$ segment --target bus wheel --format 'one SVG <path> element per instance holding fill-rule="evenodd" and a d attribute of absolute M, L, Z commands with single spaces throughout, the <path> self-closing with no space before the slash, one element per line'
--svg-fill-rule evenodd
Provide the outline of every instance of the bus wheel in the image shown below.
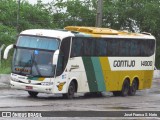
<path fill-rule="evenodd" d="M 113 95 L 116 96 L 120 96 L 121 94 L 121 92 L 119 91 L 113 91 Z"/>
<path fill-rule="evenodd" d="M 71 82 L 68 89 L 68 93 L 64 94 L 63 93 L 63 97 L 69 99 L 73 99 L 74 95 L 75 91 L 76 93 L 76 88 L 74 82 Z"/>
<path fill-rule="evenodd" d="M 138 85 L 136 80 L 133 80 L 132 85 L 129 90 L 129 95 L 133 96 L 137 93 L 136 92 Z"/>
<path fill-rule="evenodd" d="M 126 79 L 123 83 L 121 94 L 123 96 L 127 96 L 129 92 L 130 85 L 128 80 Z"/>
<path fill-rule="evenodd" d="M 38 92 L 28 91 L 28 92 L 30 96 L 35 98 L 36 96 L 37 98 Z"/>

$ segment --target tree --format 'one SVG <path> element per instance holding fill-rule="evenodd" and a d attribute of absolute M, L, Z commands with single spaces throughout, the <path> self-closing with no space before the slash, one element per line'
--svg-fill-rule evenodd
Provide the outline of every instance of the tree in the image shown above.
<path fill-rule="evenodd" d="M 86 26 L 94 26 L 95 24 L 96 9 L 95 8 L 95 0 L 88 0 L 84 1 L 76 0 L 67 0 L 69 1 L 63 0 L 56 0 L 51 3 L 49 8 L 52 13 L 53 17 L 53 21 L 57 23 L 57 27 L 60 28 L 62 28 L 69 25 Z M 53 6 L 55 7 L 52 7 Z"/>
<path fill-rule="evenodd" d="M 63 28 L 68 25 L 87 26 L 95 26 L 96 13 L 97 5 L 97 0 L 54 0 L 50 3 L 44 5 L 41 0 L 38 0 L 37 4 L 33 5 L 29 3 L 25 0 L 21 0 L 20 7 L 19 30 L 20 31 L 16 31 L 17 23 L 17 11 L 18 5 L 17 0 L 0 0 L 0 9 L 1 13 L 0 20 L 0 29 L 1 33 L 0 40 L 2 43 L 2 39 L 5 44 L 14 43 L 16 37 L 12 37 L 17 35 L 21 31 L 26 29 L 41 28 L 53 29 L 58 28 Z M 156 65 L 160 67 L 160 29 L 160 9 L 159 11 L 160 4 L 160 0 L 103 0 L 103 27 L 107 27 L 119 30 L 128 30 L 131 32 L 149 32 L 155 36 L 157 40 L 157 44 Z"/>
<path fill-rule="evenodd" d="M 156 37 L 157 41 L 157 45 L 156 62 L 156 66 L 160 67 L 160 26 L 160 9 L 159 11 L 160 4 L 160 0 L 105 0 L 104 3 L 104 8 L 103 15 L 104 13 L 103 20 L 103 27 L 109 27 L 115 29 L 128 30 L 132 32 L 148 32 L 152 34 Z"/>

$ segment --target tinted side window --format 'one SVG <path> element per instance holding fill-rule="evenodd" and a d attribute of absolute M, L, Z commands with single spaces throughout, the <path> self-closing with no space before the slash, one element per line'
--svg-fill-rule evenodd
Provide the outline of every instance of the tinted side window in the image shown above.
<path fill-rule="evenodd" d="M 95 42 L 94 38 L 85 38 L 84 40 L 83 38 L 84 50 L 83 56 L 95 56 Z"/>
<path fill-rule="evenodd" d="M 106 55 L 111 56 L 119 56 L 119 48 L 120 44 L 119 39 L 109 39 L 111 38 L 107 39 L 109 38 L 106 39 L 108 44 L 108 48 L 107 51 L 108 49 L 108 54 Z"/>
<path fill-rule="evenodd" d="M 85 38 L 73 38 L 72 44 L 72 48 L 71 57 L 84 56 L 107 56 L 124 57 L 122 56 L 130 57 L 135 56 L 133 57 L 144 56 L 150 56 L 154 54 L 155 46 L 155 40 L 137 39 L 116 38 L 87 38 L 83 37 Z"/>
<path fill-rule="evenodd" d="M 151 55 L 154 54 L 155 50 L 155 40 L 150 40 L 148 41 L 149 47 L 148 51 Z"/>
<path fill-rule="evenodd" d="M 130 49 L 130 56 L 135 56 L 140 55 L 140 49 L 139 51 L 138 41 L 136 40 L 131 40 Z"/>
<path fill-rule="evenodd" d="M 98 56 L 106 56 L 107 54 L 107 46 L 108 44 L 106 40 L 102 38 L 98 39 L 95 40 L 96 44 L 96 47 L 95 50 L 96 48 L 95 52 L 97 53 L 94 53 Z"/>
<path fill-rule="evenodd" d="M 65 68 L 67 64 L 69 56 L 70 46 L 70 39 L 72 38 L 64 38 L 66 39 L 62 40 L 60 48 L 59 58 L 58 59 L 57 70 L 56 74 L 57 76 L 61 75 Z"/>
<path fill-rule="evenodd" d="M 83 39 L 81 38 L 72 38 L 72 46 L 71 53 L 71 57 L 82 56 L 83 54 Z"/>
<path fill-rule="evenodd" d="M 142 42 L 144 43 L 141 43 L 141 55 L 144 56 L 149 56 L 153 55 L 155 48 L 155 40 L 143 40 Z"/>

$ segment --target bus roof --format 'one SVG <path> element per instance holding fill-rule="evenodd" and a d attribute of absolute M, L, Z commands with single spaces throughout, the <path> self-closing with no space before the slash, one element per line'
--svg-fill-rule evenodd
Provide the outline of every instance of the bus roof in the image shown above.
<path fill-rule="evenodd" d="M 134 38 L 140 37 L 145 38 L 143 37 L 147 38 L 151 38 L 155 39 L 151 34 L 146 32 L 140 33 L 133 33 L 126 31 L 120 31 L 108 28 L 103 28 L 93 27 L 77 26 L 69 26 L 65 27 L 65 29 L 71 31 L 84 33 L 93 35 L 94 36 L 107 36 L 105 35 L 110 36 L 114 35 L 115 38 L 117 36 L 121 37 L 119 36 L 123 37 L 122 36 L 126 38 L 127 37 L 136 37 Z"/>
<path fill-rule="evenodd" d="M 45 29 L 31 29 L 23 31 L 19 34 L 22 35 L 32 35 L 30 36 L 34 35 L 32 36 L 37 36 L 52 37 L 62 39 L 68 37 L 74 36 L 74 34 L 69 31 L 63 30 L 59 30 Z"/>
<path fill-rule="evenodd" d="M 107 28 L 88 27 L 72 26 L 66 26 L 68 27 L 64 27 L 66 28 L 62 30 L 43 29 L 32 29 L 26 30 L 21 32 L 20 35 L 28 35 L 39 36 L 50 37 L 59 38 L 61 41 L 63 38 L 70 37 L 79 36 L 96 37 L 102 37 L 106 38 L 104 37 L 113 38 L 134 38 L 151 39 L 156 39 L 152 35 L 147 33 L 143 34 L 137 33 L 131 33 L 127 31 L 120 31 Z"/>

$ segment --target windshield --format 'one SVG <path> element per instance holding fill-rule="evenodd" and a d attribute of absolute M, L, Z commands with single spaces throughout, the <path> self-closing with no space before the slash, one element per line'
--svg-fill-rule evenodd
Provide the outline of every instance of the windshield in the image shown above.
<path fill-rule="evenodd" d="M 18 38 L 17 45 L 17 46 L 21 47 L 34 48 L 48 50 L 57 50 L 59 46 L 59 44 L 58 39 L 52 38 L 41 37 L 35 36 L 37 37 L 33 36 L 21 36 Z"/>
<path fill-rule="evenodd" d="M 14 56 L 12 64 L 12 72 L 15 73 L 23 75 L 39 76 L 44 77 L 53 77 L 54 75 L 54 71 L 55 69 L 53 65 L 52 66 L 53 60 L 53 55 L 56 49 L 58 49 L 59 45 L 59 43 L 57 39 L 51 38 L 45 38 L 26 36 L 20 36 L 19 40 L 18 38 L 17 46 L 14 53 Z"/>

